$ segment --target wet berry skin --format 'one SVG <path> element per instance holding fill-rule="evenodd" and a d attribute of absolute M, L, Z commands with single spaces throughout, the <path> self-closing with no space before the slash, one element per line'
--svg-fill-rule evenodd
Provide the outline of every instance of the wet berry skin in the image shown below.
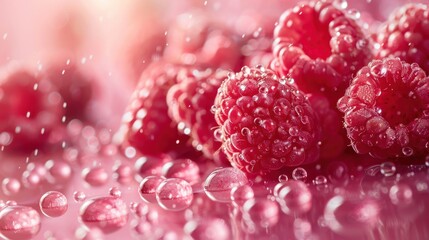
<path fill-rule="evenodd" d="M 293 78 L 299 89 L 306 93 L 316 93 L 325 95 L 335 107 L 336 102 L 343 94 L 351 79 L 353 74 L 368 63 L 372 57 L 371 44 L 358 24 L 342 10 L 337 8 L 332 1 L 311 1 L 301 3 L 283 13 L 274 32 L 273 52 L 275 59 L 271 64 L 271 68 L 276 70 L 281 75 Z"/>
<path fill-rule="evenodd" d="M 358 153 L 368 153 L 375 157 L 382 158 L 405 158 L 413 156 L 422 156 L 427 154 L 427 148 L 429 140 L 429 99 L 428 95 L 429 85 L 429 79 L 421 68 L 415 63 L 409 64 L 397 58 L 389 58 L 381 60 L 375 60 L 360 70 L 347 90 L 345 96 L 338 101 L 338 109 L 344 113 L 344 124 L 353 148 Z"/>
<path fill-rule="evenodd" d="M 179 132 L 176 123 L 168 116 L 168 106 L 166 100 L 167 92 L 177 81 L 177 75 L 180 67 L 160 61 L 161 62 L 155 62 L 142 73 L 139 84 L 131 97 L 131 99 L 122 119 L 122 125 L 119 130 L 118 133 L 124 146 L 129 144 L 137 149 L 144 154 L 155 155 L 165 153 L 187 151 L 190 147 L 188 145 L 189 136 Z"/>
<path fill-rule="evenodd" d="M 376 49 L 376 56 L 378 59 L 382 59 L 386 57 L 398 57 L 409 63 L 416 63 L 429 75 L 429 10 L 428 5 L 411 3 L 400 7 L 393 12 L 392 12 L 387 21 L 382 24 L 378 32 L 376 39 L 378 46 Z"/>
<path fill-rule="evenodd" d="M 61 120 L 63 115 L 62 100 L 61 96 L 50 82 L 44 80 L 37 76 L 30 70 L 20 66 L 14 66 L 10 65 L 2 69 L 0 80 L 0 145 L 4 151 L 9 151 L 25 153 L 41 148 L 47 145 L 49 136 L 53 128 L 61 124 Z"/>
<path fill-rule="evenodd" d="M 285 167 L 300 165 L 316 161 L 319 156 L 319 142 L 320 138 L 316 115 L 303 93 L 298 90 L 292 85 L 288 84 L 285 79 L 280 79 L 273 71 L 262 68 L 252 68 L 244 67 L 240 73 L 232 74 L 222 83 L 215 101 L 215 118 L 220 127 L 217 131 L 223 143 L 222 147 L 232 165 L 250 174 L 268 175 L 272 172 L 277 172 Z"/>
<path fill-rule="evenodd" d="M 203 69 L 197 69 L 191 68 L 189 69 L 183 69 L 178 75 L 178 83 L 172 86 L 169 90 L 167 96 L 167 103 L 169 107 L 169 113 L 171 117 L 179 126 L 179 130 L 184 133 L 190 135 L 195 148 L 202 151 L 207 158 L 215 158 L 219 161 L 219 150 L 221 143 L 214 138 L 214 130 L 217 125 L 213 114 L 211 110 L 219 87 L 224 79 L 226 79 L 228 71 L 223 70 Z"/>

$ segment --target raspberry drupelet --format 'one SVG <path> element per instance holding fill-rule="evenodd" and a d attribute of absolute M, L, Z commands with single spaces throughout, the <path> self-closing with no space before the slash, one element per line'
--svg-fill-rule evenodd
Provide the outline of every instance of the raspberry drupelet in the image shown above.
<path fill-rule="evenodd" d="M 377 34 L 376 57 L 380 59 L 387 57 L 397 57 L 409 63 L 416 63 L 429 75 L 429 9 L 427 4 L 414 4 L 407 4 L 397 9 L 392 13 L 387 21 L 382 24 Z"/>
<path fill-rule="evenodd" d="M 171 117 L 178 125 L 180 131 L 192 137 L 192 145 L 203 152 L 206 157 L 211 158 L 220 158 L 218 151 L 221 145 L 220 141 L 216 141 L 214 137 L 214 129 L 217 125 L 215 120 L 214 115 L 211 111 L 218 89 L 222 82 L 227 76 L 227 70 L 220 70 L 206 69 L 202 70 L 191 68 L 180 71 L 178 75 L 178 83 L 172 86 L 169 90 L 167 96 L 167 103 L 169 107 L 169 113 Z"/>
<path fill-rule="evenodd" d="M 399 158 L 415 156 L 423 156 L 427 154 L 429 143 L 429 79 L 421 68 L 415 63 L 409 64 L 397 58 L 390 58 L 382 60 L 374 60 L 360 70 L 347 90 L 345 96 L 338 101 L 338 109 L 344 113 L 344 123 L 348 136 L 355 151 L 363 154 L 368 153 L 377 158 Z"/>
<path fill-rule="evenodd" d="M 333 106 L 342 95 L 352 78 L 353 74 L 370 61 L 372 57 L 371 45 L 358 23 L 346 14 L 343 9 L 339 9 L 330 1 L 312 1 L 301 3 L 283 13 L 274 32 L 273 52 L 276 60 L 270 66 L 282 76 L 292 77 L 299 89 L 305 93 L 320 93 L 329 99 Z"/>
<path fill-rule="evenodd" d="M 220 127 L 217 131 L 223 143 L 222 147 L 233 166 L 250 174 L 271 176 L 270 172 L 277 172 L 285 167 L 300 165 L 316 161 L 319 156 L 319 144 L 320 136 L 316 116 L 304 94 L 288 83 L 285 79 L 281 79 L 272 71 L 262 67 L 256 68 L 243 67 L 242 71 L 235 74 L 230 74 L 220 87 L 215 102 L 215 118 Z"/>

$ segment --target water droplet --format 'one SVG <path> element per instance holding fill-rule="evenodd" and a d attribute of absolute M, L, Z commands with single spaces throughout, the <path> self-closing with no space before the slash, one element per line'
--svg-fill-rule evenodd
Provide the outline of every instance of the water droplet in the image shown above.
<path fill-rule="evenodd" d="M 20 190 L 21 188 L 21 184 L 18 179 L 12 178 L 4 178 L 2 182 L 2 190 L 5 195 L 10 196 L 17 194 Z"/>
<path fill-rule="evenodd" d="M 394 163 L 390 162 L 385 162 L 380 165 L 380 171 L 383 175 L 387 177 L 390 176 L 394 175 L 396 171 L 396 167 Z"/>
<path fill-rule="evenodd" d="M 85 201 L 82 205 L 80 209 L 80 219 L 89 229 L 96 228 L 100 229 L 104 233 L 111 233 L 116 231 L 120 229 L 125 226 L 128 220 L 128 208 L 125 202 L 120 198 L 110 196 L 106 197 L 101 197 L 89 199 Z"/>
<path fill-rule="evenodd" d="M 411 188 L 407 185 L 402 183 L 400 184 L 396 184 L 391 187 L 389 192 L 389 196 L 393 204 L 398 205 L 409 205 L 413 200 L 413 192 Z"/>
<path fill-rule="evenodd" d="M 295 180 L 297 180 L 305 182 L 307 179 L 307 172 L 304 168 L 298 167 L 299 168 L 295 168 L 292 173 L 292 178 Z"/>
<path fill-rule="evenodd" d="M 404 156 L 407 156 L 408 157 L 413 155 L 414 151 L 411 147 L 403 147 L 402 150 L 402 154 L 403 152 Z"/>
<path fill-rule="evenodd" d="M 247 200 L 254 198 L 254 192 L 252 188 L 248 185 L 245 185 L 241 186 L 237 186 L 231 189 L 231 199 L 234 206 L 238 207 L 242 207 Z"/>
<path fill-rule="evenodd" d="M 359 11 L 356 9 L 352 9 L 348 11 L 347 10 L 348 15 L 353 19 L 356 20 L 360 19 L 361 15 L 360 11 Z"/>
<path fill-rule="evenodd" d="M 57 217 L 61 216 L 65 214 L 68 208 L 68 202 L 66 197 L 60 192 L 55 191 L 51 191 L 46 193 L 40 198 L 39 205 L 40 209 L 43 214 L 48 217 Z"/>
<path fill-rule="evenodd" d="M 176 178 L 170 178 L 172 179 L 167 179 L 160 183 L 156 191 L 156 198 L 159 204 L 163 209 L 173 211 L 180 211 L 185 209 L 189 207 L 192 202 L 193 198 L 193 193 L 192 188 L 190 184 L 184 180 Z"/>
<path fill-rule="evenodd" d="M 203 185 L 204 190 L 208 197 L 214 201 L 221 202 L 231 202 L 231 189 L 238 186 L 242 186 L 248 183 L 248 180 L 245 174 L 241 171 L 234 168 L 230 167 L 228 168 L 222 168 L 214 170 L 206 179 Z"/>
<path fill-rule="evenodd" d="M 279 174 L 278 181 L 281 182 L 279 183 L 284 182 L 288 181 L 288 176 L 285 174 L 281 174 L 280 176 Z"/>
<path fill-rule="evenodd" d="M 279 209 L 277 203 L 267 199 L 250 199 L 244 204 L 243 209 L 243 219 L 250 225 L 254 224 L 259 227 L 266 228 L 271 227 L 277 224 L 279 219 Z"/>
<path fill-rule="evenodd" d="M 178 159 L 174 161 L 168 162 L 164 165 L 162 169 L 163 175 L 167 178 L 179 178 L 184 180 L 188 182 L 192 185 L 200 181 L 200 176 L 199 174 L 200 170 L 197 164 L 193 161 L 189 159 Z"/>
<path fill-rule="evenodd" d="M 0 234 L 2 238 L 9 239 L 31 239 L 39 232 L 41 225 L 41 219 L 39 213 L 34 209 L 30 207 L 24 206 L 19 206 L 15 205 L 13 206 L 8 206 L 0 210 Z"/>
<path fill-rule="evenodd" d="M 143 178 L 143 179 L 140 183 L 139 188 L 139 192 L 140 196 L 145 202 L 152 203 L 157 203 L 156 196 L 156 190 L 160 183 L 164 181 L 166 178 L 162 176 L 150 176 Z"/>
<path fill-rule="evenodd" d="M 223 219 L 209 217 L 199 221 L 189 221 L 184 227 L 185 232 L 190 235 L 194 239 L 209 240 L 213 239 L 220 240 L 226 240 L 231 239 L 231 235 L 230 228 Z"/>
<path fill-rule="evenodd" d="M 141 178 L 149 176 L 162 176 L 162 168 L 164 164 L 168 161 L 173 161 L 168 157 L 151 157 L 147 156 L 149 157 L 141 157 L 137 159 L 134 166 L 140 178 L 139 181 L 141 181 Z"/>
<path fill-rule="evenodd" d="M 287 214 L 298 213 L 302 213 L 306 212 L 311 209 L 312 203 L 312 195 L 309 189 L 305 183 L 301 181 L 291 180 L 286 182 L 280 183 L 276 186 L 277 192 L 277 200 L 281 207 L 283 212 Z"/>
<path fill-rule="evenodd" d="M 121 197 L 122 193 L 118 187 L 113 187 L 109 189 L 109 195 L 110 195 L 114 197 Z"/>
<path fill-rule="evenodd" d="M 102 186 L 108 182 L 109 176 L 106 170 L 102 167 L 94 167 L 92 168 L 85 168 L 82 172 L 83 179 L 89 184 L 92 186 L 96 187 L 98 186 Z"/>
<path fill-rule="evenodd" d="M 84 192 L 80 191 L 75 191 L 73 195 L 74 200 L 77 202 L 82 202 L 86 200 L 86 196 Z"/>
<path fill-rule="evenodd" d="M 325 176 L 321 175 L 318 176 L 317 175 L 313 181 L 313 184 L 316 185 L 322 185 L 327 183 L 327 178 Z"/>
<path fill-rule="evenodd" d="M 334 6 L 340 9 L 346 9 L 348 7 L 348 3 L 347 0 L 335 0 L 333 4 L 334 4 Z"/>

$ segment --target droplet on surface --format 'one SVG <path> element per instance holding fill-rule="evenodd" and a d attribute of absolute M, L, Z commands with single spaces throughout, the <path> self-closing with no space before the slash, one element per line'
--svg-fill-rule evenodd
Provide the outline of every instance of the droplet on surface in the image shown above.
<path fill-rule="evenodd" d="M 2 182 L 2 190 L 5 195 L 10 196 L 17 194 L 21 188 L 21 184 L 18 179 L 12 178 L 4 178 Z"/>
<path fill-rule="evenodd" d="M 48 217 L 58 217 L 63 215 L 67 212 L 68 208 L 68 202 L 66 197 L 60 192 L 55 191 L 51 191 L 46 193 L 40 198 L 39 205 L 40 209 L 43 214 Z"/>
<path fill-rule="evenodd" d="M 108 179 L 109 179 L 109 175 L 106 170 L 102 167 L 95 167 L 91 168 L 87 168 L 82 171 L 82 174 L 85 181 L 90 185 L 96 187 L 102 186 L 107 183 Z"/>
<path fill-rule="evenodd" d="M 143 200 L 148 203 L 157 203 L 156 196 L 156 190 L 160 184 L 162 182 L 167 178 L 160 176 L 149 176 L 144 178 L 143 179 L 140 183 L 139 188 L 139 194 L 142 199 Z"/>
<path fill-rule="evenodd" d="M 185 232 L 190 235 L 193 239 L 204 240 L 226 240 L 231 239 L 231 235 L 230 228 L 223 219 L 217 218 L 213 218 L 209 217 L 211 218 L 206 218 L 199 221 L 191 221 L 187 223 L 184 227 Z"/>
<path fill-rule="evenodd" d="M 180 211 L 185 209 L 189 207 L 192 202 L 193 198 L 193 193 L 192 188 L 190 184 L 184 180 L 176 178 L 170 178 L 172 179 L 167 179 L 160 183 L 156 191 L 156 198 L 159 204 L 163 209 L 173 211 Z"/>
<path fill-rule="evenodd" d="M 396 171 L 396 167 L 394 163 L 390 162 L 385 162 L 380 165 L 380 171 L 383 175 L 387 177 L 390 176 L 394 175 Z"/>
<path fill-rule="evenodd" d="M 89 199 L 85 201 L 82 205 L 80 209 L 80 218 L 83 224 L 90 229 L 97 228 L 101 230 L 105 234 L 114 232 L 120 229 L 126 225 L 128 220 L 128 208 L 125 202 L 121 198 L 109 196 L 107 197 L 101 197 Z"/>
<path fill-rule="evenodd" d="M 411 188 L 411 187 L 406 184 L 400 183 L 401 184 L 396 184 L 391 187 L 389 192 L 389 196 L 393 204 L 398 205 L 405 206 L 411 204 L 413 201 L 413 192 Z"/>
<path fill-rule="evenodd" d="M 200 178 L 199 174 L 200 170 L 198 166 L 195 162 L 190 159 L 179 159 L 174 161 L 168 162 L 164 165 L 162 169 L 163 175 L 167 178 L 179 178 L 184 180 L 188 182 L 192 185 L 196 183 L 200 180 Z"/>
<path fill-rule="evenodd" d="M 231 202 L 231 189 L 238 186 L 242 186 L 248 183 L 248 180 L 245 174 L 241 171 L 231 167 L 226 168 L 222 168 L 214 170 L 206 179 L 203 185 L 204 190 L 206 194 L 211 200 L 219 202 Z"/>
<path fill-rule="evenodd" d="M 306 212 L 311 209 L 312 203 L 312 195 L 310 190 L 304 182 L 300 181 L 291 180 L 290 182 L 278 183 L 282 185 L 277 187 L 278 195 L 277 199 L 282 209 L 286 214 L 290 214 L 297 213 L 297 214 Z"/>
<path fill-rule="evenodd" d="M 245 185 L 241 186 L 237 186 L 231 189 L 231 199 L 234 206 L 238 207 L 242 207 L 247 200 L 254 198 L 254 192 L 252 188 L 248 185 Z"/>
<path fill-rule="evenodd" d="M 86 200 L 86 196 L 84 192 L 80 191 L 75 191 L 73 195 L 74 200 L 77 202 L 82 202 Z"/>
<path fill-rule="evenodd" d="M 277 203 L 267 199 L 250 199 L 244 204 L 243 209 L 243 219 L 249 223 L 260 227 L 265 228 L 271 227 L 277 224 L 279 220 L 279 209 Z"/>
<path fill-rule="evenodd" d="M 0 233 L 3 238 L 8 239 L 21 239 L 19 240 L 31 239 L 38 233 L 41 227 L 41 219 L 39 213 L 34 209 L 30 207 L 24 206 L 16 206 L 8 206 L 0 210 Z"/>

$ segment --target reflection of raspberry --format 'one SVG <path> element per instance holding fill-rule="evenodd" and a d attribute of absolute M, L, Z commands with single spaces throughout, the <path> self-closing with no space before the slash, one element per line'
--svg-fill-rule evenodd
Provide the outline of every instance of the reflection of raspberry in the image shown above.
<path fill-rule="evenodd" d="M 53 128 L 61 124 L 61 120 L 63 113 L 62 105 L 63 101 L 60 94 L 53 87 L 48 81 L 41 80 L 33 75 L 25 69 L 11 67 L 3 71 L 0 77 L 0 147 L 6 150 L 10 150 L 22 152 L 29 152 L 41 147 L 46 144 L 50 133 Z"/>
<path fill-rule="evenodd" d="M 139 85 L 133 94 L 127 110 L 123 117 L 123 124 L 119 131 L 119 135 L 130 144 L 145 154 L 155 154 L 166 153 L 172 151 L 184 150 L 183 148 L 186 144 L 189 137 L 178 132 L 177 126 L 168 115 L 168 108 L 166 100 L 167 92 L 172 85 L 176 83 L 179 69 L 172 65 L 159 62 L 155 62 L 144 71 L 141 77 Z"/>
<path fill-rule="evenodd" d="M 338 156 L 343 153 L 347 145 L 347 139 L 346 132 L 343 126 L 342 121 L 341 113 L 336 109 L 336 106 L 332 106 L 329 102 L 327 98 L 319 94 L 307 94 L 308 98 L 312 107 L 316 113 L 318 117 L 320 127 L 322 132 L 321 137 L 321 146 L 320 155 L 321 159 L 331 159 Z"/>
<path fill-rule="evenodd" d="M 217 125 L 214 118 L 214 115 L 211 111 L 218 89 L 222 82 L 227 76 L 227 72 L 222 70 L 215 71 L 210 69 L 202 70 L 190 69 L 179 72 L 178 79 L 179 83 L 171 87 L 167 95 L 167 102 L 169 106 L 169 111 L 170 115 L 179 125 L 179 129 L 186 134 L 190 135 L 194 141 L 193 144 L 198 150 L 202 150 L 206 157 L 212 158 L 215 153 L 220 147 L 221 143 L 214 139 L 214 129 Z"/>
<path fill-rule="evenodd" d="M 360 70 L 347 90 L 345 96 L 339 100 L 338 107 L 345 115 L 345 126 L 353 147 L 357 153 L 369 153 L 374 156 L 383 158 L 390 157 L 400 157 L 417 156 L 425 154 L 429 140 L 429 99 L 428 95 L 429 81 L 424 72 L 417 64 L 409 64 L 397 59 L 375 60 Z"/>
<path fill-rule="evenodd" d="M 315 114 L 305 96 L 293 86 L 278 78 L 273 71 L 260 68 L 252 68 L 244 67 L 241 72 L 231 76 L 222 83 L 215 101 L 215 118 L 220 127 L 221 138 L 223 142 L 223 147 L 231 163 L 236 167 L 249 173 L 262 174 L 281 169 L 287 166 L 294 166 L 315 161 L 319 155 L 319 134 Z"/>
<path fill-rule="evenodd" d="M 380 31 L 377 32 L 377 42 L 380 46 L 377 50 L 377 58 L 384 58 L 388 56 L 398 57 L 409 63 L 418 63 L 422 69 L 429 73 L 429 10 L 427 5 L 421 4 L 408 4 L 393 12 L 385 23 L 381 27 Z"/>
<path fill-rule="evenodd" d="M 271 68 L 276 69 L 281 75 L 288 76 L 294 79 L 299 89 L 306 93 L 323 93 L 334 105 L 339 97 L 343 94 L 351 79 L 352 75 L 369 62 L 371 56 L 370 45 L 357 23 L 346 15 L 342 10 L 338 9 L 329 1 L 313 1 L 308 3 L 303 3 L 283 13 L 275 30 L 274 35 L 273 51 L 276 59 L 272 64 Z"/>
<path fill-rule="evenodd" d="M 213 22 L 207 15 L 209 13 L 196 11 L 194 12 L 186 13 L 179 16 L 167 33 L 167 45 L 164 52 L 165 59 L 176 64 L 195 65 L 207 67 L 222 67 L 226 69 L 236 68 L 240 56 L 238 44 L 231 36 L 233 36 L 230 31 L 218 23 Z"/>

